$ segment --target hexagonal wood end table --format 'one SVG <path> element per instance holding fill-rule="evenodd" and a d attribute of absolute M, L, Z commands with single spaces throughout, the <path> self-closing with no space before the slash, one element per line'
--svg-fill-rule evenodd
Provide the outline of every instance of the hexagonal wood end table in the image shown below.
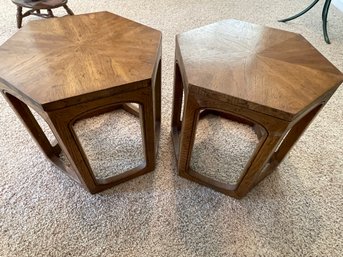
<path fill-rule="evenodd" d="M 174 92 L 172 123 L 172 134 L 175 151 L 178 162 L 178 171 L 180 176 L 210 187 L 223 193 L 238 198 L 243 197 L 258 183 L 275 169 L 298 139 L 315 116 L 319 112 L 341 83 L 343 79 L 342 73 L 338 70 L 301 35 L 235 20 L 225 20 L 177 35 L 176 40 Z M 190 168 L 191 158 L 198 120 L 209 113 L 214 113 L 233 120 L 251 125 L 259 138 L 259 143 L 251 158 L 246 165 L 237 184 L 224 183 L 205 176 Z M 183 114 L 181 119 L 182 101 L 183 96 L 184 100 Z"/>
<path fill-rule="evenodd" d="M 151 28 L 108 12 L 99 12 L 30 22 L 0 47 L 0 90 L 25 125 L 48 159 L 93 193 L 101 191 L 112 186 L 154 170 L 159 136 L 161 113 L 161 33 Z M 73 124 L 81 119 L 113 110 L 117 108 L 122 108 L 140 117 L 145 157 L 145 164 L 115 176 L 104 179 L 97 179 L 93 173 L 84 151 L 73 129 Z M 28 106 L 40 114 L 49 125 L 59 144 L 51 145 L 32 114 Z M 59 155 L 62 150 L 72 166 L 67 166 L 60 160 Z M 139 109 L 135 109 L 127 103 L 138 103 Z"/>

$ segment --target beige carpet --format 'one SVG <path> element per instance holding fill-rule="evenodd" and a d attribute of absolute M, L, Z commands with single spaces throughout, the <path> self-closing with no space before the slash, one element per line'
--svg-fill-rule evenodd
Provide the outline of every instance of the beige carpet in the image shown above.
<path fill-rule="evenodd" d="M 233 18 L 301 33 L 322 53 L 341 70 L 343 70 L 343 14 L 332 7 L 329 14 L 329 35 L 333 43 L 329 46 L 323 41 L 320 12 L 323 1 L 306 15 L 286 25 L 275 21 L 293 14 L 309 4 L 310 0 L 269 1 L 197 0 L 182 1 L 174 0 L 153 1 L 141 0 L 69 0 L 69 6 L 77 14 L 95 11 L 107 10 L 161 30 L 163 34 L 163 120 L 158 163 L 155 171 L 96 195 L 91 195 L 52 166 L 44 157 L 5 101 L 0 97 L 0 257 L 19 256 L 208 256 L 342 256 L 343 224 L 343 87 L 339 89 L 277 170 L 243 199 L 236 200 L 181 178 L 177 176 L 169 132 L 170 124 L 173 72 L 174 34 L 224 19 Z M 137 120 L 124 112 L 119 111 L 77 123 L 76 129 L 89 156 L 92 167 L 96 170 L 97 176 L 101 177 L 138 164 L 141 160 L 139 129 Z M 214 117 L 210 117 L 200 123 L 192 165 L 200 170 L 225 181 L 234 181 L 256 143 L 256 138 L 249 128 Z M 0 44 L 16 32 L 15 7 L 10 0 L 0 0 Z M 48 128 L 42 124 L 49 135 Z"/>

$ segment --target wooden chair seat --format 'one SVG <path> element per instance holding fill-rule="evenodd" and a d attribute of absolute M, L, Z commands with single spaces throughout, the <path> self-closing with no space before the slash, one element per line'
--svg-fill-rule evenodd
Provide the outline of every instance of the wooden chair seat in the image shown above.
<path fill-rule="evenodd" d="M 35 15 L 44 18 L 50 18 L 54 17 L 53 11 L 51 10 L 59 7 L 63 7 L 69 15 L 75 15 L 72 11 L 67 5 L 68 0 L 12 0 L 13 3 L 17 5 L 17 27 L 21 29 L 22 23 L 22 19 L 30 15 Z M 24 13 L 22 12 L 23 8 L 27 8 L 31 10 L 28 10 L 28 11 Z M 46 14 L 41 13 L 40 9 L 41 10 L 47 10 Z"/>

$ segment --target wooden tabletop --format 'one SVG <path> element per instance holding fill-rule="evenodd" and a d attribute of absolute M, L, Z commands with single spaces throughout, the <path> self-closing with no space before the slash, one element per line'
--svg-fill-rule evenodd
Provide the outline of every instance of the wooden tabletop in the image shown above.
<path fill-rule="evenodd" d="M 55 103 L 62 102 L 66 105 L 69 105 L 80 102 L 79 95 L 88 95 L 96 97 L 107 90 L 130 90 L 130 84 L 140 81 L 144 81 L 151 78 L 159 52 L 161 40 L 161 33 L 151 28 L 108 12 L 95 13 L 34 21 L 30 22 L 0 47 L 0 81 L 13 90 L 22 94 L 30 99 L 36 104 L 47 110 L 56 108 Z M 136 83 L 135 86 L 142 88 L 144 83 Z"/>
<path fill-rule="evenodd" d="M 183 33 L 177 36 L 177 41 L 185 70 L 186 80 L 194 90 L 211 92 L 225 96 L 225 100 L 235 104 L 290 120 L 305 108 L 324 94 L 340 85 L 343 80 L 342 73 L 338 70 L 305 39 L 301 35 L 235 20 L 226 20 Z"/>

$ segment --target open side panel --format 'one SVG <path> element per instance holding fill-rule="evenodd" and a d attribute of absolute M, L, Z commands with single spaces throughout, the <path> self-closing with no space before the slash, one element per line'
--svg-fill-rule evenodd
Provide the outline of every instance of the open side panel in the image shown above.
<path fill-rule="evenodd" d="M 145 160 L 144 149 L 141 130 L 139 115 L 141 106 L 135 103 L 125 103 L 113 107 L 111 111 L 101 114 L 95 113 L 88 113 L 81 117 L 74 123 L 73 128 L 75 134 L 79 141 L 81 147 L 84 152 L 92 171 L 97 184 L 106 184 L 121 179 L 121 177 L 129 175 L 146 166 Z"/>
<path fill-rule="evenodd" d="M 204 109 L 200 111 L 200 118 L 197 127 L 190 165 L 191 173 L 215 184 L 221 185 L 226 188 L 232 190 L 236 187 L 240 180 L 250 159 L 253 155 L 259 144 L 259 140 L 265 133 L 264 129 L 256 124 L 241 117 L 237 117 L 230 114 L 208 109 Z"/>

